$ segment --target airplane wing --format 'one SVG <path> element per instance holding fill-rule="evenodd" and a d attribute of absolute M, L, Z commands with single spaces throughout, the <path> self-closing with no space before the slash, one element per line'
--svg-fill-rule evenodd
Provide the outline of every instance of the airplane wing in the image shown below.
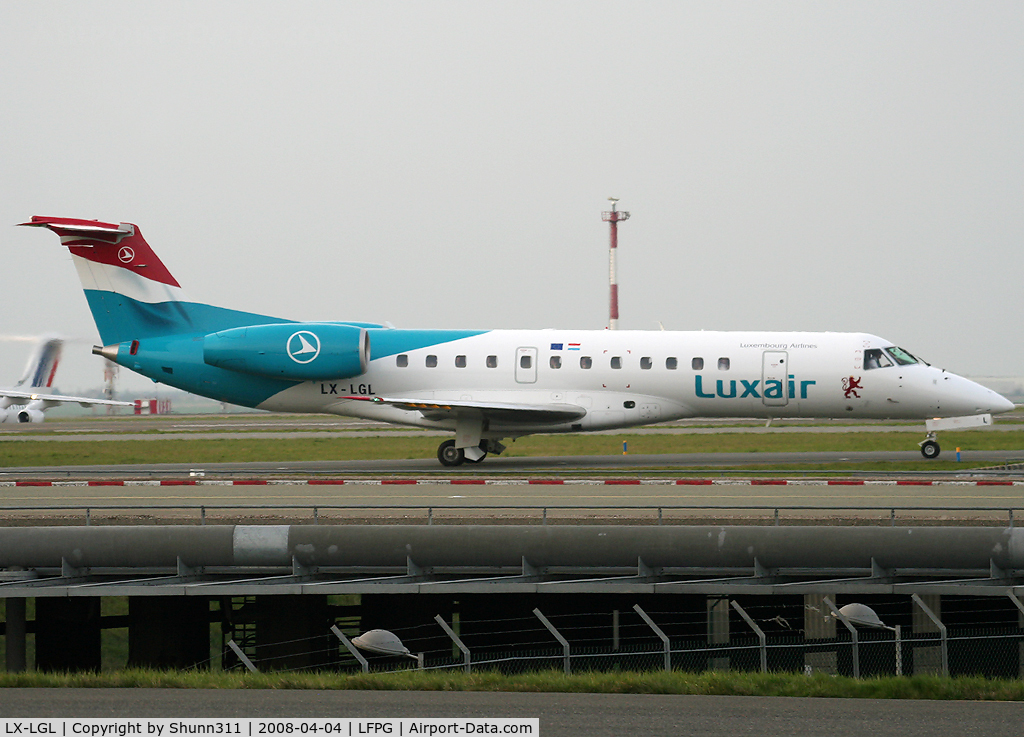
<path fill-rule="evenodd" d="M 77 403 L 84 407 L 95 405 L 133 406 L 132 402 L 63 395 L 26 392 L 9 389 L 0 389 L 0 397 L 7 397 L 13 399 L 22 399 L 30 401 L 41 401 L 59 403 Z"/>
<path fill-rule="evenodd" d="M 486 418 L 507 422 L 515 422 L 533 424 L 561 424 L 579 419 L 586 415 L 586 409 L 577 405 L 567 404 L 545 404 L 541 405 L 491 402 L 463 401 L 439 401 L 432 399 L 375 397 L 354 395 L 342 397 L 351 400 L 367 401 L 379 404 L 385 404 L 408 411 L 420 411 L 426 419 L 435 421 L 454 418 L 463 415 L 480 415 Z"/>

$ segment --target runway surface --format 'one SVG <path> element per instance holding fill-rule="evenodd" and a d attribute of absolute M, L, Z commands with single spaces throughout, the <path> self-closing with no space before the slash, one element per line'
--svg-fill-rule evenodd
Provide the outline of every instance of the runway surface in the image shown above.
<path fill-rule="evenodd" d="M 492 717 L 539 718 L 541 737 L 564 737 L 585 734 L 595 737 L 700 735 L 730 737 L 742 734 L 809 736 L 831 735 L 850 730 L 875 737 L 912 737 L 942 734 L 972 736 L 1005 734 L 1018 728 L 1024 713 L 1024 703 L 725 696 L 444 692 L 114 689 L 5 689 L 0 700 L 0 717 L 339 717 L 343 718 Z"/>
<path fill-rule="evenodd" d="M 124 486 L 95 486 L 83 481 L 44 486 L 0 486 L 0 518 L 12 521 L 81 520 L 87 507 L 92 522 L 197 521 L 202 513 L 207 522 L 272 521 L 299 523 L 316 520 L 322 524 L 380 520 L 414 523 L 532 521 L 648 523 L 698 520 L 735 523 L 774 519 L 777 513 L 782 521 L 860 519 L 890 520 L 975 521 L 1006 525 L 1013 509 L 1019 519 L 1024 509 L 1024 487 L 931 482 L 927 485 L 899 485 L 894 481 L 871 481 L 855 486 L 800 480 L 782 485 L 723 480 L 704 485 L 665 483 L 583 483 L 541 484 L 512 480 L 475 484 L 367 482 L 356 478 L 340 484 L 250 483 L 197 479 L 195 485 L 160 485 L 158 481 Z"/>

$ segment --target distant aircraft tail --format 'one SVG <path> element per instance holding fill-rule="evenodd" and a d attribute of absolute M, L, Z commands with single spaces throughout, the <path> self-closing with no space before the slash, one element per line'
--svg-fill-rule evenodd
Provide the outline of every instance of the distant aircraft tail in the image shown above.
<path fill-rule="evenodd" d="M 174 334 L 208 333 L 229 328 L 288 321 L 275 318 L 230 310 L 187 300 L 179 284 L 145 240 L 137 226 L 129 223 L 116 224 L 90 220 L 33 216 L 31 221 L 20 225 L 46 228 L 57 234 L 71 253 L 102 341 L 104 345 Z"/>
<path fill-rule="evenodd" d="M 21 379 L 17 382 L 16 387 L 21 388 L 52 388 L 55 376 L 61 356 L 63 341 L 56 337 L 45 337 L 40 340 L 31 356 Z"/>

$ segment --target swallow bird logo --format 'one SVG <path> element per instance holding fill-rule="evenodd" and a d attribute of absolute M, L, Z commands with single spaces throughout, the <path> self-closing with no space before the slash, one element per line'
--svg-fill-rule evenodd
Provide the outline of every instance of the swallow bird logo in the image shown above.
<path fill-rule="evenodd" d="M 135 254 L 133 249 L 127 246 L 120 248 L 118 253 L 118 257 L 122 262 L 126 263 L 130 263 L 134 258 Z"/>
<path fill-rule="evenodd" d="M 315 334 L 309 331 L 299 331 L 292 334 L 289 338 L 286 344 L 286 349 L 290 358 L 297 363 L 302 364 L 307 364 L 311 362 L 319 355 L 321 348 L 320 340 Z"/>

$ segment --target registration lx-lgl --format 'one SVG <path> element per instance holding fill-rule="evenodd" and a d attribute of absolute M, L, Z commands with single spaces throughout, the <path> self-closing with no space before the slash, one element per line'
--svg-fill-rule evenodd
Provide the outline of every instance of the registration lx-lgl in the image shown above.
<path fill-rule="evenodd" d="M 925 458 L 938 457 L 937 429 L 990 425 L 992 415 L 1013 409 L 1013 403 L 979 384 L 929 364 L 881 337 L 864 333 L 560 330 L 409 330 L 349 321 L 301 322 L 218 307 L 190 300 L 134 224 L 35 216 L 25 224 L 54 231 L 72 255 L 102 341 L 93 352 L 153 380 L 220 401 L 273 411 L 326 413 L 454 432 L 438 449 L 438 459 L 447 466 L 478 462 L 505 449 L 502 441 L 531 434 L 610 430 L 690 417 L 866 418 L 926 421 L 927 436 L 919 445 Z"/>

